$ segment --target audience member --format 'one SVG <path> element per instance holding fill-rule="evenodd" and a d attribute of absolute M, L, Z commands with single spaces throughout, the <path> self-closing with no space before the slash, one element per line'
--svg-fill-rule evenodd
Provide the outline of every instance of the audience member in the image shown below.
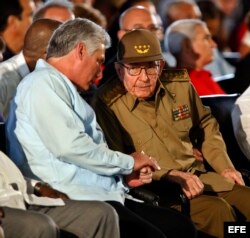
<path fill-rule="evenodd" d="M 244 21 L 244 22 L 246 26 L 246 30 L 243 36 L 241 41 L 239 43 L 239 51 L 241 58 L 244 58 L 249 52 L 250 54 L 250 10 L 246 15 Z"/>
<path fill-rule="evenodd" d="M 47 238 L 60 237 L 59 232 L 66 232 L 74 235 L 79 238 L 94 237 L 106 238 L 109 237 L 119 237 L 119 230 L 117 216 L 113 208 L 106 203 L 95 201 L 77 201 L 69 200 L 66 195 L 54 189 L 48 185 L 40 182 L 25 180 L 21 173 L 9 158 L 0 151 L 0 187 L 1 191 L 0 200 L 0 217 L 6 238 L 11 237 L 25 238 L 29 237 L 40 238 L 40 237 Z M 31 183 L 35 183 L 34 188 L 32 188 Z M 35 194 L 30 194 L 33 189 Z"/>
<path fill-rule="evenodd" d="M 177 20 L 184 19 L 200 19 L 201 17 L 201 13 L 199 8 L 195 2 L 194 1 L 178 0 L 176 1 L 170 1 L 165 7 L 165 13 L 162 17 L 164 27 L 165 31 L 167 27 L 172 23 Z"/>
<path fill-rule="evenodd" d="M 163 15 L 163 9 L 162 11 L 161 9 L 164 28 L 164 32 L 165 32 L 168 26 L 172 23 L 178 20 L 183 19 L 198 19 L 201 17 L 201 13 L 197 5 L 194 1 L 180 0 L 176 1 L 168 1 L 162 6 L 165 10 Z M 164 53 L 164 57 L 167 63 L 170 67 L 176 67 L 176 60 L 174 57 L 163 44 Z"/>
<path fill-rule="evenodd" d="M 151 32 L 143 30 L 135 30 L 124 35 L 118 46 L 118 50 L 116 68 L 119 78 L 109 82 L 98 89 L 93 105 L 98 121 L 104 132 L 110 148 L 128 153 L 135 151 L 142 151 L 154 157 L 161 166 L 161 170 L 154 173 L 152 184 L 144 185 L 160 196 L 160 205 L 169 205 L 167 202 L 172 192 L 167 190 L 166 181 L 171 181 L 180 185 L 185 195 L 189 198 L 191 218 L 199 230 L 215 237 L 223 237 L 224 229 L 223 222 L 228 221 L 236 221 L 235 208 L 243 214 L 246 220 L 250 220 L 250 209 L 248 202 L 250 195 L 250 188 L 246 187 L 240 173 L 236 171 L 226 152 L 225 144 L 220 134 L 218 124 L 208 108 L 203 106 L 199 97 L 189 80 L 186 70 L 167 70 L 162 72 L 164 62 L 158 39 Z M 193 146 L 201 150 L 203 158 L 197 160 L 193 151 Z M 214 171 L 207 171 L 204 162 L 208 162 Z M 177 200 L 171 206 L 177 209 L 178 204 Z"/>
<path fill-rule="evenodd" d="M 149 11 L 149 10 L 144 7 L 139 6 L 135 6 L 129 8 L 122 13 L 119 19 L 119 29 L 117 32 L 117 39 L 121 39 L 124 34 L 135 29 L 146 29 L 153 32 L 157 35 L 158 39 L 161 40 L 163 32 L 162 33 L 162 28 L 158 25 L 156 16 Z M 112 58 L 107 62 L 106 61 L 105 67 L 103 73 L 103 77 L 101 81 L 99 86 L 103 84 L 107 81 L 112 77 L 116 75 L 116 72 L 114 67 L 114 63 L 116 60 L 116 54 L 114 54 Z"/>
<path fill-rule="evenodd" d="M 199 7 L 202 14 L 201 15 L 201 19 L 205 22 L 206 22 L 208 29 L 211 34 L 213 40 L 216 42 L 217 46 L 214 50 L 214 60 L 210 63 L 204 66 L 204 68 L 212 73 L 214 79 L 219 78 L 226 75 L 229 76 L 233 77 L 235 72 L 235 67 L 228 62 L 224 59 L 223 53 L 219 50 L 222 49 L 225 44 L 223 36 L 224 36 L 224 31 L 222 21 L 223 23 L 223 15 L 219 8 L 215 5 L 213 1 L 209 0 L 201 0 L 196 3 Z"/>
<path fill-rule="evenodd" d="M 250 112 L 249 109 L 250 93 L 250 89 L 249 84 L 248 86 L 244 92 L 238 98 L 235 103 L 234 110 L 233 108 L 232 115 L 232 120 L 234 131 L 235 136 L 240 147 L 242 151 L 248 159 L 249 161 L 250 159 L 250 129 L 249 116 Z"/>
<path fill-rule="evenodd" d="M 23 42 L 25 34 L 32 21 L 32 17 L 34 6 L 33 0 L 9 0 L 5 1 L 0 1 L 0 35 L 4 40 L 6 45 L 6 49 L 3 56 L 3 61 L 15 55 L 21 51 L 23 46 Z"/>
<path fill-rule="evenodd" d="M 61 23 L 57 21 L 49 19 L 39 19 L 31 24 L 25 36 L 23 49 L 20 53 L 6 61 L 0 63 L 0 111 L 3 112 L 4 119 L 6 120 L 8 116 L 10 102 L 14 96 L 16 89 L 22 78 L 32 71 L 35 67 L 36 61 L 40 58 L 45 58 L 46 54 L 46 48 L 49 40 L 53 32 Z"/>
<path fill-rule="evenodd" d="M 249 74 L 250 70 L 249 65 L 250 67 L 250 10 L 247 16 L 246 15 L 246 20 L 248 29 L 246 37 L 244 41 L 244 46 L 243 45 L 243 44 L 240 46 L 244 47 L 244 51 L 242 57 L 237 64 L 236 68 L 235 77 L 235 87 L 237 92 L 241 94 L 249 87 L 250 83 Z"/>
<path fill-rule="evenodd" d="M 38 9 L 37 10 L 34 14 L 33 17 L 33 21 L 34 21 L 41 18 L 47 18 L 57 20 L 63 22 L 64 22 L 70 19 L 74 19 L 75 17 L 73 11 L 73 4 L 67 1 L 51 0 L 52 1 L 48 1 Z"/>
<path fill-rule="evenodd" d="M 177 237 L 187 237 L 195 237 L 195 231 L 188 218 L 171 210 L 148 205 L 127 199 L 123 207 L 125 194 L 129 187 L 136 187 L 151 182 L 153 170 L 160 170 L 154 159 L 140 152 L 129 155 L 108 149 L 101 129 L 96 122 L 94 111 L 80 96 L 76 90 L 87 90 L 99 72 L 101 64 L 104 60 L 105 48 L 110 45 L 110 38 L 104 29 L 89 20 L 77 18 L 78 19 L 68 21 L 57 28 L 50 41 L 47 52 L 47 62 L 41 59 L 38 60 L 35 70 L 31 73 L 19 84 L 15 100 L 17 107 L 16 112 L 17 122 L 15 132 L 26 156 L 28 164 L 34 174 L 57 189 L 68 195 L 71 199 L 84 200 L 105 200 L 115 208 L 119 216 L 121 237 Z"/>
<path fill-rule="evenodd" d="M 142 6 L 149 10 L 149 11 L 157 20 L 157 27 L 162 27 L 162 23 L 161 19 L 157 13 L 154 5 L 151 0 L 127 0 L 120 6 L 119 10 L 115 16 L 113 22 L 108 28 L 108 32 L 112 40 L 112 46 L 107 50 L 105 55 L 106 61 L 107 62 L 108 62 L 113 58 L 116 53 L 118 40 L 119 40 L 117 37 L 117 32 L 119 31 L 120 27 L 120 17 L 128 8 L 138 6 Z M 160 32 L 159 30 L 158 34 Z M 160 36 L 163 37 L 163 35 Z"/>
<path fill-rule="evenodd" d="M 73 11 L 75 15 L 75 17 L 79 17 L 88 19 L 103 27 L 105 30 L 107 26 L 107 24 L 106 17 L 97 9 L 86 3 L 81 3 L 83 4 L 75 4 L 74 7 Z M 100 83 L 100 81 L 103 77 L 103 72 L 102 74 L 104 67 L 103 63 L 100 67 L 100 72 L 94 82 L 93 87 L 87 92 L 83 91 L 80 93 L 83 98 L 89 103 L 89 102 L 91 99 L 93 92 Z"/>
<path fill-rule="evenodd" d="M 75 4 L 73 10 L 75 17 L 87 18 L 88 19 L 92 21 L 106 29 L 107 25 L 107 21 L 105 16 L 97 9 L 94 8 L 90 5 L 86 3 L 82 3 L 80 4 Z"/>
<path fill-rule="evenodd" d="M 187 68 L 192 82 L 197 92 L 200 96 L 204 95 L 217 94 L 226 94 L 223 90 L 214 80 L 211 73 L 203 68 L 214 59 L 213 50 L 216 46 L 206 25 L 203 21 L 196 19 L 185 19 L 176 21 L 169 26 L 166 32 L 165 37 L 165 44 L 170 53 L 173 54 L 176 59 L 177 64 L 177 68 Z"/>

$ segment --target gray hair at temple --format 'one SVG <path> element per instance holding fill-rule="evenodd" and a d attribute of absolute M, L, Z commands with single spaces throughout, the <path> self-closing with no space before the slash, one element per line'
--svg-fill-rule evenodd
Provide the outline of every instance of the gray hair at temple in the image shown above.
<path fill-rule="evenodd" d="M 175 56 L 175 57 L 179 56 L 182 50 L 183 44 L 186 39 L 191 40 L 195 37 L 196 33 L 196 27 L 199 26 L 206 26 L 206 23 L 198 19 L 181 19 L 183 20 L 178 20 L 174 22 L 168 27 L 166 33 L 165 31 L 164 44 L 165 49 Z"/>
<path fill-rule="evenodd" d="M 69 53 L 79 42 L 83 42 L 86 46 L 86 48 L 89 54 L 93 54 L 103 43 L 106 49 L 110 47 L 111 41 L 110 37 L 106 31 L 102 27 L 91 21 L 87 19 L 77 18 L 76 19 L 67 21 L 57 28 L 53 34 L 49 42 L 47 52 L 47 59 L 51 57 L 60 57 L 65 55 Z"/>

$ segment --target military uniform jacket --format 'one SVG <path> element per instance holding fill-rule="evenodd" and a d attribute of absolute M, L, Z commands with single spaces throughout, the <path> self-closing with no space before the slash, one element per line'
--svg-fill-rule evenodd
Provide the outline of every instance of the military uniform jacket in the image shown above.
<path fill-rule="evenodd" d="M 186 70 L 168 70 L 163 72 L 159 81 L 159 86 L 153 99 L 141 101 L 127 92 L 120 81 L 117 78 L 110 81 L 98 90 L 93 100 L 92 106 L 96 112 L 98 121 L 103 130 L 109 146 L 113 149 L 128 153 L 135 151 L 143 151 L 156 159 L 161 167 L 160 171 L 154 173 L 154 180 L 162 179 L 170 170 L 174 169 L 199 174 L 200 178 L 205 183 L 205 190 L 212 191 L 224 191 L 232 189 L 233 185 L 223 177 L 219 175 L 224 169 L 234 167 L 227 154 L 225 144 L 219 131 L 219 125 L 212 115 L 209 108 L 204 106 L 191 83 Z M 194 158 L 193 152 L 193 148 L 198 140 L 202 140 L 200 149 L 205 159 L 215 172 L 207 172 L 203 163 L 198 161 Z M 197 128 L 197 136 L 191 134 L 193 128 Z"/>

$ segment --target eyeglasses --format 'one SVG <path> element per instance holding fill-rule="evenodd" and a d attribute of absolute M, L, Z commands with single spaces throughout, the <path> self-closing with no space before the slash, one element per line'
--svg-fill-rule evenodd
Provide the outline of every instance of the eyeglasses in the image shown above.
<path fill-rule="evenodd" d="M 129 67 L 125 65 L 120 63 L 120 65 L 127 69 L 128 74 L 132 76 L 137 76 L 141 74 L 142 69 L 144 69 L 147 75 L 154 76 L 158 74 L 159 72 L 159 64 L 158 64 L 151 66 L 146 67 L 134 66 Z"/>

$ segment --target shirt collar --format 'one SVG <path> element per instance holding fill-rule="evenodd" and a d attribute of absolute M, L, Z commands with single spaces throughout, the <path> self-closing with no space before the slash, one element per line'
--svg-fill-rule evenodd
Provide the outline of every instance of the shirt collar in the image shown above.
<path fill-rule="evenodd" d="M 20 53 L 16 55 L 16 61 L 18 73 L 21 75 L 21 78 L 24 78 L 28 73 L 29 75 L 30 71 L 28 67 L 24 57 L 23 52 L 20 52 Z"/>

